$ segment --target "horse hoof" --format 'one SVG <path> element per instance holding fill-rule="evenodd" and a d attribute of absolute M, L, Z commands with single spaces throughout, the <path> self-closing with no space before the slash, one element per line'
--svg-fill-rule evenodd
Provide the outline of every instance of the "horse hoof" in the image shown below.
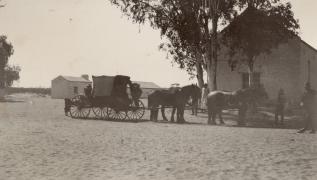
<path fill-rule="evenodd" d="M 209 122 L 208 125 L 216 125 L 216 123 L 214 122 Z"/>

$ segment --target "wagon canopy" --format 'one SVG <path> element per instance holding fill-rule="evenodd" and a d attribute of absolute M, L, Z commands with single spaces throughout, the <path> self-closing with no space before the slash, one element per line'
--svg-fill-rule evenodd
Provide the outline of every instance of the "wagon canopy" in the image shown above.
<path fill-rule="evenodd" d="M 119 97 L 128 98 L 127 89 L 127 85 L 131 83 L 130 78 L 129 76 L 118 75 L 116 76 L 92 76 L 93 82 L 93 88 L 94 94 L 93 92 L 94 97 L 99 97 L 112 96 Z"/>
<path fill-rule="evenodd" d="M 96 97 L 110 96 L 113 88 L 114 80 L 115 77 L 113 76 L 92 76 L 93 82 L 93 96 Z"/>

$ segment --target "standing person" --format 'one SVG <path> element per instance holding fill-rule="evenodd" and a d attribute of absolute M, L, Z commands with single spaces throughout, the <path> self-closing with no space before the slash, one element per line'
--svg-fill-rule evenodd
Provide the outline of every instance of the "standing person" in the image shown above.
<path fill-rule="evenodd" d="M 246 115 L 248 107 L 248 104 L 245 102 L 240 102 L 238 108 L 238 126 L 245 126 L 246 124 Z"/>
<path fill-rule="evenodd" d="M 201 103 L 201 108 L 202 110 L 206 110 L 207 108 L 207 97 L 209 92 L 207 84 L 204 84 L 203 88 L 202 88 Z"/>
<path fill-rule="evenodd" d="M 192 115 L 193 115 L 197 116 L 198 110 L 199 107 L 198 107 L 200 103 L 201 97 L 201 91 L 200 88 L 198 92 L 197 90 L 197 94 L 196 92 L 194 97 L 191 97 L 192 101 Z"/>
<path fill-rule="evenodd" d="M 64 109 L 65 115 L 66 116 L 68 116 L 68 114 L 70 111 L 71 104 L 71 100 L 67 98 L 64 99 L 65 105 Z"/>
<path fill-rule="evenodd" d="M 311 133 L 315 133 L 315 118 L 317 117 L 316 114 L 316 92 L 313 88 L 312 90 L 310 83 L 306 83 L 305 88 L 306 91 L 305 92 L 302 98 L 301 107 L 302 105 L 304 109 L 306 114 L 305 121 L 305 127 L 302 129 L 298 131 L 298 133 L 302 133 L 311 128 Z"/>
<path fill-rule="evenodd" d="M 281 119 L 281 121 L 280 119 L 282 126 L 284 123 L 284 112 L 286 100 L 284 90 L 281 88 L 278 93 L 277 102 L 275 112 L 275 125 L 278 125 L 279 119 L 279 115 Z"/>

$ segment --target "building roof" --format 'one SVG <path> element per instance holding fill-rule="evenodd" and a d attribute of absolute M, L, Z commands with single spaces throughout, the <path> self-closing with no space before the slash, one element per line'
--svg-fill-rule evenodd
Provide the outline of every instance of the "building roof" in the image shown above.
<path fill-rule="evenodd" d="M 317 49 L 312 46 L 306 42 L 304 40 L 300 38 L 301 42 L 311 49 L 315 51 L 316 53 L 317 51 Z"/>
<path fill-rule="evenodd" d="M 248 24 L 251 24 L 256 22 L 256 19 L 252 18 L 255 14 L 259 14 L 262 16 L 266 16 L 260 13 L 261 11 L 257 9 L 252 8 L 248 8 L 245 10 L 235 19 L 227 26 L 223 29 L 221 31 L 219 34 L 219 39 L 227 32 L 230 28 L 233 29 L 241 28 L 241 21 L 247 21 Z M 316 52 L 317 52 L 317 49 L 306 42 L 297 35 L 296 34 L 294 38 L 298 40 L 304 44 L 307 47 L 311 49 Z"/>
<path fill-rule="evenodd" d="M 68 81 L 75 82 L 85 82 L 90 83 L 92 82 L 82 77 L 67 76 L 66 76 L 60 75 L 62 76 L 58 76 L 61 77 L 66 80 Z"/>
<path fill-rule="evenodd" d="M 161 89 L 161 87 L 156 84 L 152 82 L 137 81 L 133 81 L 133 83 L 137 83 L 140 84 L 141 88 L 146 89 Z"/>

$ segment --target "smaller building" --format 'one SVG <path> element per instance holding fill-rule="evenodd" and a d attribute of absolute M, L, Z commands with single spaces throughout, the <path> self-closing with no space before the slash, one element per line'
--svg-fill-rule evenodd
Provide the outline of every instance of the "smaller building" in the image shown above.
<path fill-rule="evenodd" d="M 142 88 L 142 93 L 141 98 L 147 98 L 149 94 L 150 94 L 156 90 L 162 89 L 161 87 L 156 84 L 152 82 L 135 81 L 134 81 L 132 82 L 140 84 L 141 90 Z"/>
<path fill-rule="evenodd" d="M 60 75 L 51 81 L 51 97 L 55 99 L 60 99 L 71 98 L 75 96 L 80 94 L 84 94 L 84 88 L 88 86 L 87 85 L 93 83 L 89 80 L 89 76 L 87 75 L 82 75 L 81 77 L 65 76 Z"/>

